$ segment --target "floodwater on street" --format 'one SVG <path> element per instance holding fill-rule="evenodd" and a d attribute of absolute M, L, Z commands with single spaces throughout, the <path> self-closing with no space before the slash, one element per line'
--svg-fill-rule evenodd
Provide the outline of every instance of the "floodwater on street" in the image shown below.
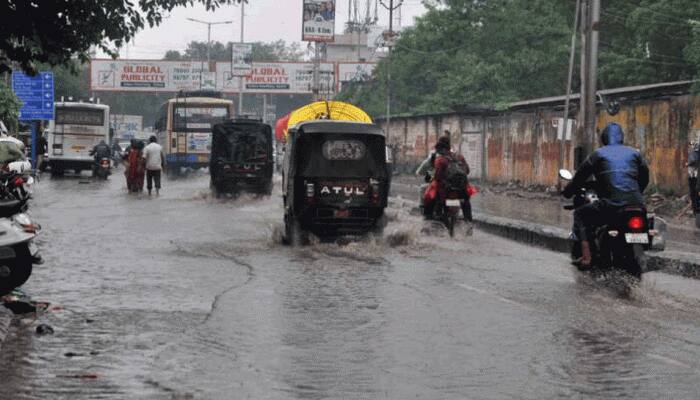
<path fill-rule="evenodd" d="M 211 199 L 206 174 L 165 182 L 161 198 L 127 195 L 121 174 L 114 174 L 107 183 L 74 178 L 39 181 L 31 214 L 45 227 L 38 242 L 47 263 L 37 267 L 25 289 L 37 298 L 62 306 L 34 320 L 23 320 L 15 326 L 0 355 L 0 398 L 25 399 L 517 399 L 581 398 L 590 399 L 696 399 L 700 390 L 700 282 L 659 274 L 647 274 L 630 299 L 619 298 L 614 292 L 573 272 L 565 255 L 523 245 L 477 231 L 470 237 L 449 238 L 420 235 L 421 220 L 395 207 L 384 238 L 369 238 L 347 244 L 321 243 L 295 248 L 280 244 L 282 210 L 279 192 L 270 198 Z M 54 335 L 37 336 L 33 331 L 40 321 L 54 326 Z"/>

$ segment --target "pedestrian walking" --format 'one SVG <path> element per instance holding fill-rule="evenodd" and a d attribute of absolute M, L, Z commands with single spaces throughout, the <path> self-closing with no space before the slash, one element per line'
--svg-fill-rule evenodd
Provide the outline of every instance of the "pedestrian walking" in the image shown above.
<path fill-rule="evenodd" d="M 134 193 L 143 191 L 144 176 L 145 162 L 144 164 L 143 152 L 144 146 L 142 141 L 134 139 L 132 139 L 130 145 L 127 149 L 124 160 L 125 164 L 125 175 L 129 192 Z"/>
<path fill-rule="evenodd" d="M 157 143 L 157 139 L 154 135 L 149 138 L 149 143 L 144 150 L 143 155 L 145 162 L 147 186 L 148 194 L 151 195 L 154 182 L 155 184 L 156 195 L 158 195 L 161 188 L 161 173 L 165 163 L 165 158 L 163 153 L 162 146 Z"/>

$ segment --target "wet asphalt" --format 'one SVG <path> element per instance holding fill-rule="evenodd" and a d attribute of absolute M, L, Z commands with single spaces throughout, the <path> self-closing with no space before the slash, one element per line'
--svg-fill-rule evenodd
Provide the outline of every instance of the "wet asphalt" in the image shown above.
<path fill-rule="evenodd" d="M 160 198 L 127 195 L 121 175 L 113 175 L 107 183 L 75 178 L 39 181 L 31 214 L 44 226 L 39 242 L 47 263 L 37 267 L 26 289 L 36 298 L 60 306 L 36 320 L 25 319 L 16 324 L 0 355 L 0 399 L 610 399 L 697 399 L 700 388 L 700 282 L 659 274 L 647 274 L 630 298 L 621 298 L 613 289 L 573 272 L 565 255 L 526 246 L 477 231 L 470 237 L 460 235 L 455 239 L 421 233 L 422 221 L 396 205 L 384 238 L 372 237 L 349 243 L 316 243 L 299 249 L 280 244 L 282 209 L 279 194 L 268 198 L 212 199 L 205 175 L 165 182 Z M 39 336 L 33 332 L 40 321 L 54 326 L 55 334 Z"/>

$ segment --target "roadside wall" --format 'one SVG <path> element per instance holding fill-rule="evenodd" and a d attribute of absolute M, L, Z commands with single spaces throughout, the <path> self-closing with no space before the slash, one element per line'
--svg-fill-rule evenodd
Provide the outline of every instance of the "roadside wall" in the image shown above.
<path fill-rule="evenodd" d="M 562 108 L 559 104 L 503 112 L 457 113 L 422 115 L 391 118 L 391 128 L 387 129 L 385 121 L 378 120 L 388 134 L 388 141 L 394 149 L 395 158 L 400 170 L 408 172 L 423 160 L 444 130 L 450 130 L 454 148 L 461 150 L 470 163 L 473 177 L 495 182 L 507 182 L 516 181 L 525 185 L 556 185 L 562 132 L 564 125 Z M 627 144 L 640 149 L 650 165 L 651 175 L 651 184 L 663 191 L 684 194 L 687 190 L 687 171 L 685 167 L 689 138 L 696 138 L 700 133 L 700 97 L 686 94 L 634 100 L 624 100 L 620 102 L 620 111 L 612 117 L 604 110 L 599 111 L 597 124 L 600 129 L 610 122 L 620 123 L 625 131 Z M 573 169 L 573 147 L 569 136 L 564 142 L 565 168 Z M 570 132 L 575 132 L 578 122 L 572 119 Z"/>

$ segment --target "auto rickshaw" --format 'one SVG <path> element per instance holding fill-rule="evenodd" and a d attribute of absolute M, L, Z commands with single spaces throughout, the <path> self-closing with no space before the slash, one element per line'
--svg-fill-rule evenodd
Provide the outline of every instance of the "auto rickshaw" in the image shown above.
<path fill-rule="evenodd" d="M 224 194 L 237 194 L 241 191 L 270 195 L 273 188 L 273 172 L 274 168 L 273 151 L 274 140 L 271 127 L 257 119 L 243 118 L 237 118 L 214 126 L 213 130 L 210 163 L 211 186 L 217 196 Z"/>
<path fill-rule="evenodd" d="M 389 171 L 386 153 L 385 136 L 380 126 L 370 123 L 318 119 L 300 123 L 288 129 L 283 171 L 283 199 L 284 203 L 285 241 L 289 243 L 303 243 L 307 241 L 309 231 L 322 239 L 346 235 L 364 234 L 372 231 L 381 232 L 386 224 L 385 210 L 389 191 Z"/>

